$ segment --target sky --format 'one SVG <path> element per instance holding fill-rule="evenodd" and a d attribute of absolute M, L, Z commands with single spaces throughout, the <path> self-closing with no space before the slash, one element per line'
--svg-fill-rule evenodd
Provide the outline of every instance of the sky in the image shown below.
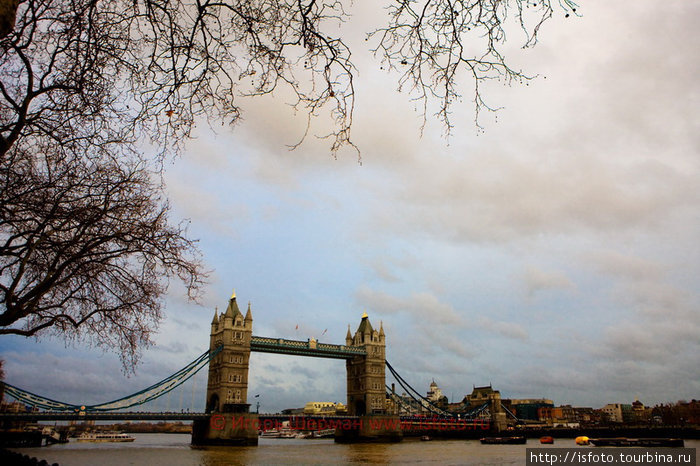
<path fill-rule="evenodd" d="M 565 18 L 560 11 L 542 27 L 537 47 L 522 50 L 517 32 L 509 36 L 508 59 L 536 78 L 526 85 L 488 85 L 486 96 L 498 114 L 482 113 L 481 130 L 475 126 L 470 81 L 462 83 L 463 101 L 453 107 L 454 131 L 446 138 L 443 126 L 429 114 L 425 128 L 409 94 L 397 92 L 397 76 L 380 69 L 358 29 L 349 36 L 358 70 L 353 136 L 363 158 L 349 150 L 331 157 L 327 141 L 310 137 L 295 151 L 286 149 L 304 133 L 304 116 L 293 114 L 282 95 L 243 101 L 243 121 L 233 128 L 202 125 L 183 155 L 167 167 L 166 182 L 175 220 L 187 219 L 211 275 L 201 304 L 186 301 L 182 287 L 173 282 L 166 298 L 165 319 L 134 375 L 123 374 L 117 355 L 52 339 L 0 338 L 7 382 L 33 392 L 71 403 L 95 403 L 125 396 L 171 374 L 208 349 L 210 323 L 216 306 L 223 311 L 234 288 L 241 308 L 251 302 L 255 335 L 343 344 L 349 324 L 354 333 L 365 311 L 376 328 L 382 321 L 387 339 L 386 359 L 414 387 L 424 393 L 433 379 L 451 402 L 461 400 L 473 387 L 490 384 L 506 398 L 548 398 L 559 404 L 599 408 L 608 403 L 630 403 L 637 399 L 648 405 L 700 398 L 700 84 L 700 32 L 694 23 L 700 15 L 698 2 L 624 0 L 615 2 L 580 2 L 579 17 Z M 249 377 L 249 402 L 260 401 L 260 412 L 273 412 L 315 401 L 346 401 L 344 361 L 252 353 Z M 159 404 L 155 409 L 203 409 L 205 380 L 203 373 Z M 382 17 L 356 4 L 351 28 L 369 27 Z"/>

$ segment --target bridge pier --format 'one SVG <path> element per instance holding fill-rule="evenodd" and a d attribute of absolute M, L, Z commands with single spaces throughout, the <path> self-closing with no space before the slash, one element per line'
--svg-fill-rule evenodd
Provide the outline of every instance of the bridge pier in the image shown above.
<path fill-rule="evenodd" d="M 258 414 L 245 412 L 247 413 L 221 413 L 211 414 L 208 419 L 200 419 L 193 421 L 191 444 L 195 446 L 258 446 L 258 433 L 259 423 Z"/>

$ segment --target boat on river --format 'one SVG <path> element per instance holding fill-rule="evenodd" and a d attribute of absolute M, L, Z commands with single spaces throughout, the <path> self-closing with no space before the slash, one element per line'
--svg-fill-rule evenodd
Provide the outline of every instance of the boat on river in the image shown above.
<path fill-rule="evenodd" d="M 527 439 L 523 436 L 512 436 L 508 437 L 491 437 L 481 438 L 480 441 L 483 444 L 526 444 Z"/>
<path fill-rule="evenodd" d="M 684 447 L 684 440 L 677 438 L 635 438 L 618 437 L 614 438 L 604 438 L 590 439 L 590 442 L 596 446 L 603 447 Z"/>
<path fill-rule="evenodd" d="M 77 442 L 132 442 L 136 439 L 127 434 L 119 432 L 85 432 L 77 438 Z"/>

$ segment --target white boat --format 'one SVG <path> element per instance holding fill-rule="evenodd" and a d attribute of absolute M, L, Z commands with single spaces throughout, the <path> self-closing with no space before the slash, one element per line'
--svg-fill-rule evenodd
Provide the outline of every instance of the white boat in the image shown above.
<path fill-rule="evenodd" d="M 275 429 L 271 429 L 269 430 L 261 431 L 260 433 L 260 437 L 267 438 L 280 438 L 281 434 L 279 430 Z"/>
<path fill-rule="evenodd" d="M 287 439 L 296 438 L 300 438 L 300 433 L 287 427 L 284 427 L 280 429 L 271 429 L 266 431 L 262 431 L 259 435 L 263 438 L 282 438 Z"/>
<path fill-rule="evenodd" d="M 128 435 L 128 434 L 117 432 L 86 432 L 82 434 L 77 438 L 77 442 L 132 442 L 136 439 Z"/>

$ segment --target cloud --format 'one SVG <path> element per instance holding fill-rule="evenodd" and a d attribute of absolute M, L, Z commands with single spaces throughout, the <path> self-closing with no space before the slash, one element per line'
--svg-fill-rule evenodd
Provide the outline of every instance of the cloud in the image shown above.
<path fill-rule="evenodd" d="M 537 292 L 543 290 L 573 289 L 576 287 L 571 280 L 567 277 L 565 273 L 559 272 L 547 272 L 534 267 L 529 267 L 524 273 L 522 278 L 525 284 L 529 296 L 533 296 Z"/>
<path fill-rule="evenodd" d="M 457 326 L 462 320 L 452 306 L 442 302 L 435 296 L 427 292 L 414 292 L 404 297 L 395 297 L 381 291 L 375 291 L 365 287 L 360 287 L 356 293 L 356 300 L 371 309 L 381 314 L 400 314 L 405 313 L 416 319 L 442 325 L 448 324 Z"/>
<path fill-rule="evenodd" d="M 250 214 L 247 207 L 240 203 L 221 197 L 220 193 L 213 190 L 211 185 L 205 181 L 193 182 L 192 175 L 180 172 L 176 174 L 172 172 L 168 177 L 168 191 L 170 200 L 177 206 L 177 214 L 182 217 L 187 218 L 195 225 L 207 225 L 208 229 L 222 236 L 233 237 L 237 236 L 237 231 L 234 225 L 249 220 Z"/>
<path fill-rule="evenodd" d="M 642 164 L 636 167 L 618 166 L 593 155 L 582 157 L 573 154 L 551 155 L 536 153 L 526 162 L 511 154 L 468 156 L 463 158 L 435 157 L 387 173 L 388 178 L 397 177 L 396 188 L 385 194 L 392 197 L 393 210 L 389 213 L 379 207 L 373 211 L 372 225 L 377 228 L 406 232 L 416 235 L 424 234 L 450 241 L 469 242 L 501 242 L 544 234 L 563 234 L 580 235 L 589 232 L 603 232 L 652 227 L 658 228 L 674 209 L 685 208 L 690 200 L 698 198 L 697 178 L 667 167 L 663 170 L 654 169 L 652 164 Z"/>
<path fill-rule="evenodd" d="M 485 330 L 489 332 L 498 334 L 509 339 L 524 340 L 528 340 L 528 331 L 521 325 L 513 322 L 501 321 L 495 321 L 487 317 L 481 316 L 476 319 L 472 325 L 475 328 L 481 330 Z"/>
<path fill-rule="evenodd" d="M 664 268 L 657 263 L 638 257 L 623 254 L 617 251 L 605 250 L 599 250 L 588 253 L 585 259 L 591 263 L 600 272 L 618 278 L 623 278 L 629 280 L 658 280 L 664 272 Z"/>

